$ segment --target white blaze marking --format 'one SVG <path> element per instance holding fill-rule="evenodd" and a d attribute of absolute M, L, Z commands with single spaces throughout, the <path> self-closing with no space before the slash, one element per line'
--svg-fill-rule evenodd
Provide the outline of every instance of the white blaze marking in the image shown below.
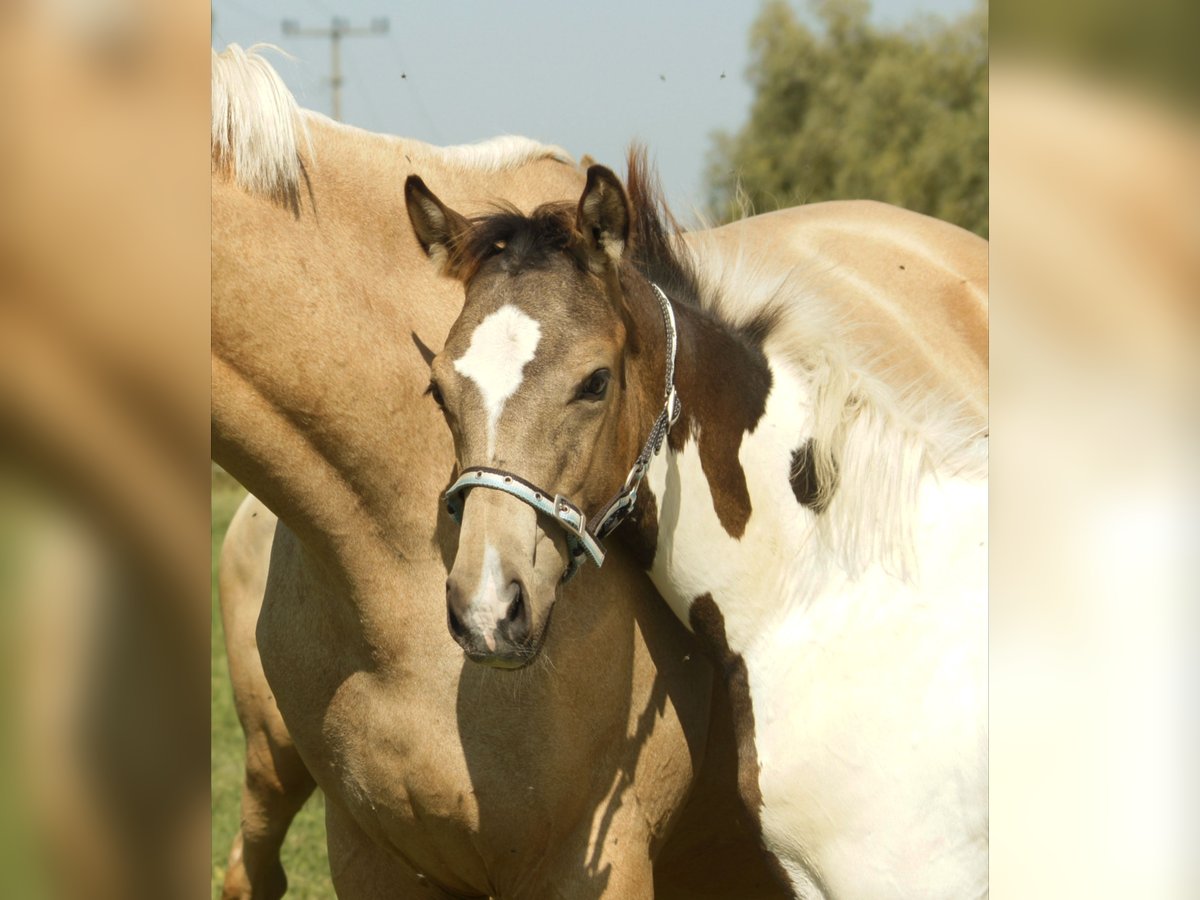
<path fill-rule="evenodd" d="M 455 369 L 475 383 L 482 396 L 487 417 L 487 455 L 489 460 L 493 457 L 497 424 L 506 401 L 522 383 L 524 366 L 533 358 L 540 339 L 540 324 L 510 303 L 488 315 L 475 329 L 467 352 L 453 364 Z"/>
<path fill-rule="evenodd" d="M 465 619 L 465 624 L 483 636 L 487 649 L 494 651 L 496 646 L 495 633 L 500 609 L 503 605 L 502 595 L 504 578 L 498 551 L 489 543 L 484 551 L 478 588 L 468 607 Z"/>

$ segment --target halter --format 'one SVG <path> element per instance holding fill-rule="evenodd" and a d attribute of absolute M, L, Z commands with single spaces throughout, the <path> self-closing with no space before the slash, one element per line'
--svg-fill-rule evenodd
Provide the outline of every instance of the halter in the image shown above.
<path fill-rule="evenodd" d="M 560 494 L 548 492 L 510 472 L 483 466 L 466 469 L 444 495 L 447 512 L 461 526 L 466 493 L 477 487 L 505 492 L 553 519 L 564 529 L 569 552 L 569 565 L 562 579 L 565 583 L 576 574 L 586 555 L 600 568 L 605 558 L 605 551 L 600 541 L 611 533 L 629 514 L 636 502 L 638 490 L 652 459 L 661 449 L 664 440 L 679 417 L 681 405 L 674 383 L 675 360 L 678 340 L 673 309 L 663 290 L 651 283 L 661 307 L 667 344 L 665 387 L 663 407 L 621 489 L 602 507 L 590 523 L 581 508 Z"/>

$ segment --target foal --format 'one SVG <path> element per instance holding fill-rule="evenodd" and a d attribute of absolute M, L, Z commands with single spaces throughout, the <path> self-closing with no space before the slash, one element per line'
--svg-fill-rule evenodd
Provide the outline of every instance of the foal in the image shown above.
<path fill-rule="evenodd" d="M 705 641 L 736 699 L 740 790 L 784 879 L 798 897 L 960 897 L 987 893 L 986 632 L 986 442 L 946 404 L 923 390 L 897 392 L 850 346 L 853 324 L 822 315 L 819 300 L 783 295 L 735 318 L 721 296 L 706 295 L 667 225 L 638 153 L 630 158 L 629 194 L 610 170 L 593 165 L 578 205 L 547 204 L 528 216 L 509 210 L 469 221 L 442 203 L 415 175 L 405 184 L 408 209 L 418 240 L 443 271 L 466 284 L 466 305 L 432 367 L 430 392 L 451 429 L 461 476 L 446 494 L 447 510 L 461 522 L 460 540 L 446 589 L 451 632 L 470 658 L 496 667 L 524 666 L 539 652 L 561 584 L 604 555 L 602 540 L 616 528 L 677 615 Z"/>

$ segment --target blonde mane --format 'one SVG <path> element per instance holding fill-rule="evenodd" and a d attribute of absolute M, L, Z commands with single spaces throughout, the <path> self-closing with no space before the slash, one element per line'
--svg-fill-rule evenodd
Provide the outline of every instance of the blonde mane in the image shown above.
<path fill-rule="evenodd" d="M 876 562 L 901 578 L 913 575 L 914 521 L 919 484 L 926 474 L 973 477 L 986 475 L 986 424 L 928 381 L 900 382 L 857 336 L 855 323 L 798 267 L 782 272 L 754 262 L 748 247 L 731 254 L 704 252 L 704 238 L 693 234 L 691 248 L 678 241 L 679 250 L 692 258 L 699 278 L 701 304 L 731 326 L 743 326 L 768 313 L 772 325 L 763 345 L 767 354 L 787 360 L 807 379 L 812 391 L 812 463 L 820 490 L 818 504 L 827 504 L 826 513 L 817 517 L 818 537 L 849 574 L 857 574 Z"/>
<path fill-rule="evenodd" d="M 426 144 L 419 145 L 430 155 L 445 165 L 476 170 L 486 173 L 498 173 L 542 160 L 552 160 L 574 167 L 578 166 L 575 159 L 563 149 L 554 145 L 547 145 L 526 137 L 515 135 L 502 135 L 474 143 L 442 147 Z"/>
<path fill-rule="evenodd" d="M 233 177 L 237 185 L 247 191 L 276 199 L 294 208 L 298 206 L 301 174 L 300 139 L 309 147 L 308 131 L 300 116 L 299 106 L 279 75 L 260 52 L 267 49 L 281 51 L 272 45 L 256 43 L 247 51 L 235 43 L 220 53 L 212 50 L 212 73 L 211 166 L 214 173 Z"/>
<path fill-rule="evenodd" d="M 245 191 L 269 197 L 298 210 L 303 167 L 300 150 L 315 167 L 310 134 L 310 125 L 331 127 L 373 138 L 403 143 L 406 151 L 449 166 L 495 174 L 548 158 L 574 167 L 577 162 L 562 148 L 515 135 L 505 135 L 466 145 L 439 147 L 410 139 L 376 134 L 336 122 L 319 113 L 302 109 L 262 52 L 268 50 L 283 51 L 272 45 L 259 43 L 246 50 L 233 43 L 220 53 L 212 50 L 212 78 L 211 165 L 213 173 L 232 178 Z"/>

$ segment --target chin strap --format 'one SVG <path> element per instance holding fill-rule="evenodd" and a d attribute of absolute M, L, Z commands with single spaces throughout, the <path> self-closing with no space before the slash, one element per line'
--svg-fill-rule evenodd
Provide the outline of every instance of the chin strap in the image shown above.
<path fill-rule="evenodd" d="M 576 574 L 586 555 L 599 567 L 605 559 L 605 552 L 601 543 L 629 514 L 636 503 L 638 490 L 653 457 L 659 453 L 663 443 L 681 413 L 681 402 L 674 384 L 675 363 L 678 340 L 674 313 L 670 301 L 657 285 L 651 284 L 661 307 L 667 344 L 665 386 L 663 406 L 621 490 L 603 505 L 590 524 L 581 508 L 559 494 L 546 491 L 510 472 L 486 467 L 474 467 L 465 470 L 444 495 L 447 511 L 460 526 L 467 492 L 476 487 L 502 491 L 513 496 L 556 521 L 565 530 L 570 562 L 563 576 L 564 583 Z"/>

